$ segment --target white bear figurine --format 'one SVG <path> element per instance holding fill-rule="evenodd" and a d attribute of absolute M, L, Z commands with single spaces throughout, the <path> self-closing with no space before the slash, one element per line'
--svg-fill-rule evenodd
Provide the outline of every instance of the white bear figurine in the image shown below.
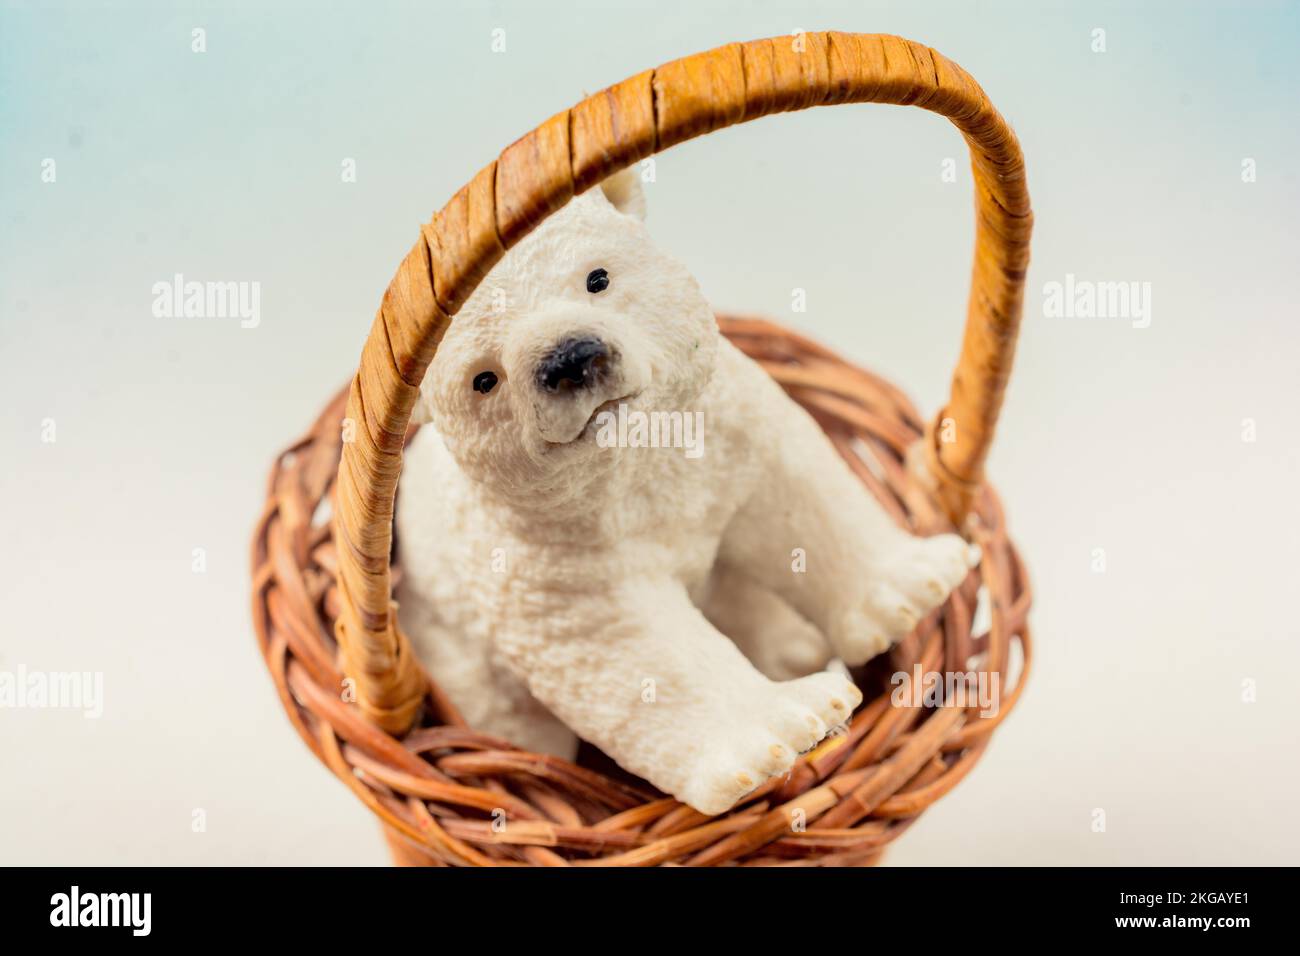
<path fill-rule="evenodd" d="M 622 173 L 575 198 L 506 254 L 455 316 L 425 377 L 414 420 L 426 422 L 406 452 L 396 515 L 400 566 L 399 616 L 417 654 L 471 725 L 532 750 L 574 758 L 579 735 L 627 769 L 705 814 L 722 813 L 846 721 L 862 695 L 841 671 L 823 669 L 834 657 L 858 665 L 899 641 L 965 577 L 979 553 L 954 534 L 918 539 L 898 528 L 850 471 L 818 426 L 761 368 L 720 336 L 712 310 L 688 270 L 655 247 L 644 225 L 644 200 L 636 174 Z M 646 419 L 660 422 L 658 447 L 646 447 Z"/>

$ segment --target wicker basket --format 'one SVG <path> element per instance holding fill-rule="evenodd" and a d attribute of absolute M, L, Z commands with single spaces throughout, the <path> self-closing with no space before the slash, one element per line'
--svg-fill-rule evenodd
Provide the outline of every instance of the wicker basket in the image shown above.
<path fill-rule="evenodd" d="M 1030 661 L 1028 576 L 1006 534 L 1000 504 L 982 474 L 1015 348 L 1032 220 L 1019 145 L 969 74 L 926 46 L 892 36 L 819 33 L 733 44 L 643 72 L 562 112 L 507 148 L 434 216 L 388 286 L 352 383 L 275 463 L 253 545 L 254 622 L 285 711 L 309 747 L 381 819 L 395 862 L 410 865 L 854 865 L 874 862 L 884 847 L 970 771 L 1021 693 Z M 957 528 L 984 549 L 980 567 L 898 647 L 855 674 L 865 698 L 845 733 L 831 738 L 721 817 L 708 818 L 623 773 L 599 752 L 587 750 L 576 763 L 526 752 L 468 727 L 411 654 L 392 609 L 392 515 L 410 414 L 422 378 L 448 322 L 502 253 L 573 196 L 645 156 L 712 130 L 775 112 L 853 101 L 916 105 L 950 118 L 969 144 L 976 187 L 976 250 L 965 335 L 949 403 L 928 426 L 897 388 L 788 330 L 758 319 L 718 317 L 723 333 L 766 368 L 819 422 L 856 474 L 898 522 L 923 535 Z M 1004 689 L 995 715 L 949 701 L 939 706 L 907 706 L 892 700 L 887 675 L 919 665 L 927 672 L 982 672 Z M 985 634 L 971 630 L 982 588 L 991 621 Z M 1006 689 L 1013 642 L 1024 654 L 1014 687 Z"/>

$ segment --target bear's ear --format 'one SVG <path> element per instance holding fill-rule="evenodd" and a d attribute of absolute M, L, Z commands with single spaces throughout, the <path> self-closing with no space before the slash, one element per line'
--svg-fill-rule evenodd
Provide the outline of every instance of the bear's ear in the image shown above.
<path fill-rule="evenodd" d="M 430 391 L 431 387 L 428 383 L 429 373 L 427 371 L 426 376 L 420 387 L 411 412 L 410 423 L 421 425 L 428 424 L 433 421 L 433 401 Z"/>
<path fill-rule="evenodd" d="M 600 190 L 608 201 L 619 211 L 639 220 L 644 220 L 646 215 L 646 201 L 639 174 L 635 167 L 628 167 L 600 182 Z"/>

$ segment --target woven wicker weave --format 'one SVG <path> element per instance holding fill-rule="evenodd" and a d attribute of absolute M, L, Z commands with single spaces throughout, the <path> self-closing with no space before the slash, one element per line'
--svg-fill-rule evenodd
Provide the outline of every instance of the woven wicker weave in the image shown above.
<path fill-rule="evenodd" d="M 287 713 L 309 746 L 380 818 L 399 864 L 868 864 L 927 807 L 968 773 L 1019 696 L 1029 664 L 1028 582 L 982 472 L 1014 354 L 1032 220 L 1019 145 L 970 75 L 931 49 L 896 37 L 824 33 L 732 44 L 639 74 L 552 118 L 506 149 L 435 215 L 389 285 L 351 386 L 328 406 L 309 433 L 278 459 L 253 547 L 255 628 Z M 411 409 L 422 376 L 451 317 L 503 252 L 574 195 L 642 157 L 715 129 L 777 111 L 848 102 L 911 104 L 946 115 L 969 142 L 976 189 L 976 253 L 965 334 L 949 402 L 928 427 L 896 388 L 793 333 L 761 320 L 720 318 L 723 332 L 764 366 L 817 419 L 866 486 L 900 522 L 923 534 L 956 528 L 984 547 L 981 566 L 912 636 L 857 676 L 866 700 L 845 734 L 830 739 L 724 816 L 709 819 L 629 778 L 606 760 L 585 766 L 526 752 L 466 727 L 411 654 L 392 609 L 392 515 Z M 886 675 L 901 670 L 971 672 L 972 656 L 1001 689 L 1001 706 L 992 717 L 965 706 L 912 707 L 891 703 Z M 972 613 L 982 584 L 992 620 L 987 633 L 972 635 Z M 1012 643 L 1024 650 L 1024 667 L 1007 690 Z"/>

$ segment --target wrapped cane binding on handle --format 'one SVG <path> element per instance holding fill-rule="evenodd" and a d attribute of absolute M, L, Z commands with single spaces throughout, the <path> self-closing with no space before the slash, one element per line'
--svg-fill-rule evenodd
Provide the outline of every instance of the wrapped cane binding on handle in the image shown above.
<path fill-rule="evenodd" d="M 448 322 L 504 252 L 573 196 L 630 164 L 685 140 L 772 113 L 840 103 L 877 102 L 921 107 L 946 116 L 960 129 L 970 148 L 976 195 L 976 250 L 964 339 L 949 402 L 937 420 L 950 420 L 941 444 L 938 428 L 927 430 L 928 459 L 946 508 L 955 519 L 964 515 L 979 484 L 1014 355 L 1032 222 L 1022 156 L 1014 134 L 969 74 L 937 52 L 899 37 L 832 32 L 731 44 L 638 74 L 552 117 L 505 149 L 435 215 L 389 285 L 348 398 L 347 415 L 357 423 L 356 440 L 345 445 L 339 472 L 336 527 L 343 606 L 336 630 L 365 715 L 393 734 L 409 728 L 425 688 L 392 611 L 389 560 L 393 511 L 403 440 L 420 382 Z"/>

